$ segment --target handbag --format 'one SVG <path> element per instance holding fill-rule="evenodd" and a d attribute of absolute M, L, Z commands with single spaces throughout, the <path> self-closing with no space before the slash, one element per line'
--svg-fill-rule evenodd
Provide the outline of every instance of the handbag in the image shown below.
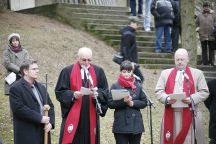
<path fill-rule="evenodd" d="M 119 52 L 115 54 L 114 55 L 112 60 L 114 60 L 112 61 L 120 65 L 123 61 L 124 59 L 120 52 Z"/>

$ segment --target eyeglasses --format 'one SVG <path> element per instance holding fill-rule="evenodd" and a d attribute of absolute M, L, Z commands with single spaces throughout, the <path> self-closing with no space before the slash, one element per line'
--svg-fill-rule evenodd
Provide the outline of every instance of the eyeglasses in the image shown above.
<path fill-rule="evenodd" d="M 85 62 L 87 62 L 85 61 L 91 62 L 91 59 L 82 58 L 81 60 Z"/>
<path fill-rule="evenodd" d="M 38 68 L 32 68 L 28 70 L 34 70 L 32 71 L 39 70 L 39 68 Z"/>

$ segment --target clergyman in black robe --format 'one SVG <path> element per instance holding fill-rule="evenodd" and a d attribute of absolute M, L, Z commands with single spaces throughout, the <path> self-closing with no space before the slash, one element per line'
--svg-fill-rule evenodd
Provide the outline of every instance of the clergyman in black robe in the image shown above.
<path fill-rule="evenodd" d="M 102 68 L 91 63 L 92 57 L 92 52 L 90 48 L 83 47 L 79 49 L 77 62 L 64 68 L 61 72 L 59 77 L 57 83 L 55 90 L 57 100 L 60 102 L 62 115 L 62 122 L 61 126 L 59 143 L 64 144 L 64 143 L 81 144 L 99 144 L 99 120 L 98 116 L 104 116 L 108 108 L 107 103 L 108 96 L 109 92 L 108 87 L 108 83 L 104 72 Z M 80 90 L 82 86 L 90 90 L 89 94 L 84 95 L 84 92 Z M 96 96 L 101 108 L 101 114 L 96 107 Z"/>

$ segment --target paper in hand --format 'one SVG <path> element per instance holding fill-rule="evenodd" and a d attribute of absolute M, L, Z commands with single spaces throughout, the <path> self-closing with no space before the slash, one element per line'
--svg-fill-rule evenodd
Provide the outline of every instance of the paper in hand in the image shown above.
<path fill-rule="evenodd" d="M 84 95 L 90 95 L 90 91 L 91 92 L 89 88 L 81 87 L 80 92 Z"/>
<path fill-rule="evenodd" d="M 172 99 L 176 99 L 176 102 L 170 106 L 173 108 L 183 108 L 188 107 L 188 104 L 183 103 L 182 100 L 182 99 L 186 97 L 186 94 L 184 93 L 181 93 L 177 94 L 171 94 L 168 96 Z"/>
<path fill-rule="evenodd" d="M 16 81 L 16 74 L 13 72 L 11 72 L 5 79 L 6 82 L 10 85 L 14 82 Z"/>
<path fill-rule="evenodd" d="M 125 97 L 130 95 L 129 91 L 125 89 L 112 89 L 111 92 L 113 100 L 119 100 Z"/>

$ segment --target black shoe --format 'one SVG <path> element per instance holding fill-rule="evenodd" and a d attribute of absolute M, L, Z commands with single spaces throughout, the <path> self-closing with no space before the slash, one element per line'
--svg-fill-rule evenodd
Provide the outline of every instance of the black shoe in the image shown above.
<path fill-rule="evenodd" d="M 210 63 L 211 66 L 215 66 L 215 64 L 214 63 Z"/>

